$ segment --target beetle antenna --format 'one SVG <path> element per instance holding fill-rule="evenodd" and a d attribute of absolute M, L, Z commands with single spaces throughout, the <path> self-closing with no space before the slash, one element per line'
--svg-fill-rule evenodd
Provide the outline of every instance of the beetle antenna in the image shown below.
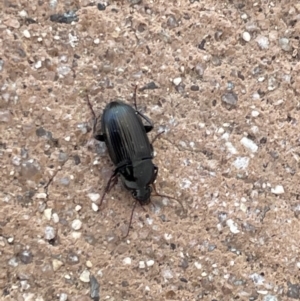
<path fill-rule="evenodd" d="M 136 100 L 137 96 L 136 98 L 137 92 L 137 85 L 135 85 L 134 89 L 133 98 L 134 104 L 136 111 L 138 111 L 137 106 L 137 101 Z"/>
<path fill-rule="evenodd" d="M 183 211 L 185 211 L 183 204 L 177 199 L 168 195 L 161 194 L 157 192 L 155 184 L 154 183 L 152 184 L 155 194 L 154 196 L 158 196 L 167 198 L 177 201 L 181 206 Z"/>
<path fill-rule="evenodd" d="M 133 215 L 137 202 L 138 201 L 135 201 L 133 207 L 131 214 L 128 228 L 127 233 L 124 237 L 125 238 L 128 236 L 132 222 Z"/>

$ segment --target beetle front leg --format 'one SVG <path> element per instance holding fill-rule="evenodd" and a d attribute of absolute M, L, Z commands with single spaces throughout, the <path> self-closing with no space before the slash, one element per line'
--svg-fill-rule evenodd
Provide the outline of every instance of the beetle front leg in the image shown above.
<path fill-rule="evenodd" d="M 116 170 L 110 178 L 106 186 L 102 197 L 100 202 L 99 207 L 102 205 L 105 195 L 117 184 L 118 178 L 118 172 L 117 174 Z"/>

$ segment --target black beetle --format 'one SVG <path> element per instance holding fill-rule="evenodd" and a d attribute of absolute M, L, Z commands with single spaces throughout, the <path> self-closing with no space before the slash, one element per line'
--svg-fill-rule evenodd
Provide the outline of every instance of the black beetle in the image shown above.
<path fill-rule="evenodd" d="M 136 101 L 136 94 L 137 86 L 135 86 L 134 95 L 134 101 L 135 109 L 131 106 L 119 100 L 110 102 L 105 108 L 100 121 L 96 116 L 88 98 L 88 103 L 94 117 L 94 125 L 93 130 L 95 139 L 99 141 L 105 142 L 110 157 L 115 166 L 115 169 L 107 184 L 100 202 L 100 207 L 105 196 L 117 182 L 119 175 L 126 189 L 131 191 L 132 195 L 135 200 L 131 215 L 128 231 L 125 237 L 129 234 L 130 227 L 134 210 L 138 201 L 141 206 L 149 204 L 152 190 L 151 186 L 153 187 L 156 195 L 173 199 L 179 202 L 183 208 L 182 204 L 175 198 L 157 193 L 154 183 L 158 173 L 158 167 L 153 164 L 153 148 L 152 144 L 162 132 L 155 136 L 151 144 L 147 135 L 153 128 L 153 125 L 150 119 L 137 110 Z M 149 124 L 143 125 L 142 118 Z"/>

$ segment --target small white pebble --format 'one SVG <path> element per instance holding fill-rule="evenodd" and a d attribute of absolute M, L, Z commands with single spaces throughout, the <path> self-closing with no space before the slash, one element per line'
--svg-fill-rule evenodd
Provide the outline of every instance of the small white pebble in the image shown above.
<path fill-rule="evenodd" d="M 47 226 L 45 227 L 44 236 L 46 240 L 51 240 L 55 238 L 56 232 L 55 234 L 55 230 L 54 228 L 50 226 Z"/>
<path fill-rule="evenodd" d="M 72 137 L 68 136 L 63 139 L 68 142 L 69 142 L 71 138 Z"/>
<path fill-rule="evenodd" d="M 76 205 L 75 209 L 78 213 L 82 208 L 82 206 L 80 205 Z"/>
<path fill-rule="evenodd" d="M 235 161 L 234 160 L 233 165 L 238 169 L 246 169 L 248 167 L 250 160 L 250 158 L 246 157 L 237 157 Z"/>
<path fill-rule="evenodd" d="M 240 208 L 245 214 L 247 211 L 247 206 L 243 203 L 241 205 L 240 203 Z"/>
<path fill-rule="evenodd" d="M 71 278 L 71 276 L 67 274 L 63 277 L 66 279 L 70 280 Z"/>
<path fill-rule="evenodd" d="M 260 113 L 258 111 L 254 110 L 251 112 L 252 117 L 258 117 Z"/>
<path fill-rule="evenodd" d="M 18 13 L 21 18 L 27 18 L 28 16 L 27 12 L 24 10 L 23 10 Z"/>
<path fill-rule="evenodd" d="M 14 237 L 10 237 L 7 239 L 8 243 L 11 243 L 9 244 L 13 243 L 14 239 Z"/>
<path fill-rule="evenodd" d="M 258 149 L 258 147 L 255 143 L 255 142 L 250 139 L 246 137 L 243 137 L 240 142 L 241 142 L 242 145 L 246 148 L 252 152 L 256 152 Z"/>
<path fill-rule="evenodd" d="M 180 77 L 176 78 L 173 79 L 173 83 L 176 87 L 177 86 L 182 82 L 182 78 Z"/>
<path fill-rule="evenodd" d="M 59 217 L 57 213 L 53 213 L 52 218 L 52 219 L 54 223 L 58 223 L 59 221 Z"/>
<path fill-rule="evenodd" d="M 51 220 L 52 212 L 52 208 L 48 208 L 46 209 L 45 209 L 43 213 L 44 213 L 44 215 L 47 220 Z"/>
<path fill-rule="evenodd" d="M 96 212 L 99 210 L 99 206 L 97 204 L 93 203 L 92 204 L 92 210 Z"/>
<path fill-rule="evenodd" d="M 71 224 L 72 229 L 78 231 L 76 230 L 80 230 L 82 226 L 82 222 L 78 219 L 74 219 L 76 220 L 73 220 L 72 225 Z"/>
<path fill-rule="evenodd" d="M 225 144 L 228 150 L 231 154 L 237 154 L 238 153 L 236 148 L 233 146 L 231 142 L 227 141 Z"/>
<path fill-rule="evenodd" d="M 228 219 L 226 222 L 227 225 L 232 233 L 236 234 L 240 232 L 238 229 L 237 225 L 232 219 Z"/>
<path fill-rule="evenodd" d="M 96 202 L 100 197 L 100 194 L 96 193 L 89 193 L 88 196 L 92 202 Z"/>
<path fill-rule="evenodd" d="M 299 270 L 300 268 L 300 262 L 296 262 L 298 263 L 296 265 Z"/>
<path fill-rule="evenodd" d="M 275 188 L 271 188 L 271 192 L 274 194 L 278 194 L 276 195 L 282 194 L 284 193 L 284 189 L 282 185 L 276 185 Z"/>
<path fill-rule="evenodd" d="M 172 239 L 172 234 L 165 233 L 164 236 L 165 239 L 168 240 Z"/>
<path fill-rule="evenodd" d="M 97 39 L 94 39 L 94 44 L 96 44 L 96 45 L 100 43 L 100 39 L 99 38 L 95 38 Z"/>
<path fill-rule="evenodd" d="M 249 32 L 245 31 L 244 33 L 243 31 L 242 37 L 244 41 L 249 42 L 251 40 L 251 36 Z"/>
<path fill-rule="evenodd" d="M 139 261 L 139 267 L 140 269 L 144 269 L 145 267 L 145 262 L 143 261 Z"/>
<path fill-rule="evenodd" d="M 206 272 L 202 272 L 201 275 L 202 277 L 206 277 L 207 275 L 207 273 Z"/>
<path fill-rule="evenodd" d="M 68 297 L 69 296 L 65 293 L 61 293 L 59 299 L 59 301 L 67 301 Z"/>
<path fill-rule="evenodd" d="M 154 260 L 148 260 L 146 263 L 147 266 L 150 267 L 154 265 Z"/>
<path fill-rule="evenodd" d="M 30 32 L 29 32 L 26 28 L 23 32 L 24 37 L 29 39 L 31 36 Z"/>
<path fill-rule="evenodd" d="M 123 259 L 123 264 L 126 265 L 130 265 L 132 261 L 130 257 L 127 257 Z"/>
<path fill-rule="evenodd" d="M 61 266 L 63 266 L 64 263 L 62 261 L 55 259 L 53 259 L 52 264 L 53 271 L 57 271 Z"/>
<path fill-rule="evenodd" d="M 81 232 L 79 232 L 75 231 L 71 233 L 71 235 L 74 240 L 78 240 L 81 236 L 82 235 Z"/>
<path fill-rule="evenodd" d="M 88 260 L 86 263 L 86 265 L 88 268 L 92 268 L 92 266 L 93 266 L 91 261 Z"/>
<path fill-rule="evenodd" d="M 90 282 L 90 272 L 88 270 L 84 270 L 81 274 L 80 276 L 80 280 L 83 282 L 87 283 Z"/>
<path fill-rule="evenodd" d="M 268 291 L 262 290 L 258 290 L 257 293 L 260 294 L 264 295 L 268 294 Z"/>
<path fill-rule="evenodd" d="M 245 13 L 241 15 L 241 19 L 246 20 L 248 17 L 246 13 Z"/>
<path fill-rule="evenodd" d="M 197 262 L 194 263 L 194 264 L 197 269 L 201 269 L 202 267 L 201 263 Z"/>
<path fill-rule="evenodd" d="M 256 41 L 261 49 L 268 49 L 269 47 L 269 41 L 267 37 L 261 35 L 257 37 L 256 40 Z"/>
<path fill-rule="evenodd" d="M 38 69 L 42 67 L 42 63 L 39 59 L 39 61 L 37 61 L 34 65 L 35 68 Z"/>
<path fill-rule="evenodd" d="M 43 199 L 47 198 L 47 194 L 45 193 L 38 193 L 34 196 L 37 196 L 35 197 L 39 199 Z"/>

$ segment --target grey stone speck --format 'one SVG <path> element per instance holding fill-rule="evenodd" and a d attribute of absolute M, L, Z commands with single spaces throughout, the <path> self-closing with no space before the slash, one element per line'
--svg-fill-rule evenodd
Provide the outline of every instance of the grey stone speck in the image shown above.
<path fill-rule="evenodd" d="M 232 106 L 235 106 L 236 105 L 238 100 L 238 96 L 234 93 L 233 92 L 229 92 L 224 94 L 223 94 L 221 98 L 223 102 Z"/>
<path fill-rule="evenodd" d="M 293 284 L 289 282 L 288 281 L 288 286 L 287 297 L 295 299 L 300 299 L 300 285 L 298 284 Z"/>
<path fill-rule="evenodd" d="M 199 77 L 203 77 L 206 67 L 207 68 L 206 64 L 198 63 L 197 64 L 195 67 L 195 70 Z"/>
<path fill-rule="evenodd" d="M 22 251 L 19 255 L 20 261 L 25 264 L 28 264 L 32 262 L 33 260 L 33 256 L 31 252 L 32 251 L 26 250 Z"/>
<path fill-rule="evenodd" d="M 91 298 L 95 301 L 99 301 L 100 299 L 100 294 L 99 289 L 100 291 L 100 285 L 96 278 L 92 275 L 90 275 L 90 294 Z"/>
<path fill-rule="evenodd" d="M 72 265 L 77 265 L 75 264 L 79 263 L 79 259 L 78 255 L 73 252 L 69 252 L 71 253 L 68 253 L 66 260 L 67 264 Z"/>
<path fill-rule="evenodd" d="M 143 91 L 148 89 L 151 90 L 157 89 L 160 87 L 158 86 L 157 86 L 155 82 L 151 81 L 153 82 L 150 82 L 141 88 L 140 87 L 139 91 Z"/>

